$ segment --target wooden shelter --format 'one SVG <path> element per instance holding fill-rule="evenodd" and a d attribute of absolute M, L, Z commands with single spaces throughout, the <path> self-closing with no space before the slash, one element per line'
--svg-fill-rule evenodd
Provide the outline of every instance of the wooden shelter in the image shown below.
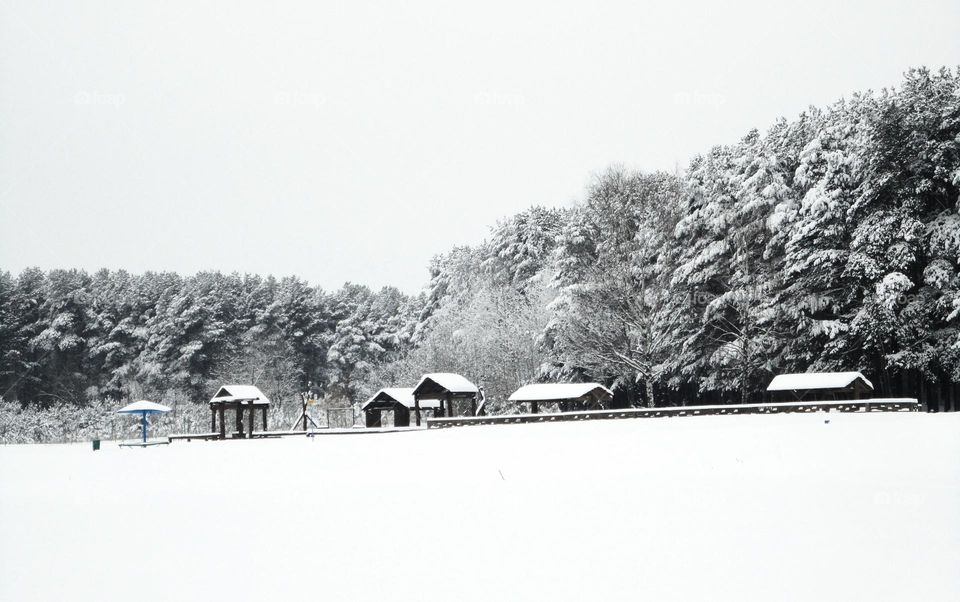
<path fill-rule="evenodd" d="M 417 426 L 421 425 L 421 409 L 427 407 L 427 403 L 437 401 L 439 405 L 438 409 L 434 410 L 434 415 L 453 417 L 455 413 L 454 406 L 459 402 L 470 403 L 469 416 L 475 416 L 478 411 L 478 405 L 481 398 L 480 389 L 461 375 L 450 373 L 431 373 L 423 376 L 412 392 L 414 400 L 414 408 Z"/>
<path fill-rule="evenodd" d="M 613 398 L 613 393 L 605 387 L 597 383 L 545 383 L 527 385 L 520 388 L 509 397 L 509 401 L 515 402 L 520 409 L 525 404 L 529 403 L 531 413 L 535 414 L 539 413 L 539 403 L 556 403 L 560 410 L 564 412 L 572 410 L 595 409 L 603 409 L 607 402 Z"/>
<path fill-rule="evenodd" d="M 874 389 L 872 383 L 859 372 L 832 372 L 828 373 L 801 373 L 776 375 L 767 388 L 771 401 L 785 402 L 790 401 L 819 401 L 842 400 L 858 400 L 864 398 L 870 398 Z"/>
<path fill-rule="evenodd" d="M 231 433 L 232 437 L 242 438 L 251 436 L 254 432 L 255 414 L 259 411 L 261 415 L 262 430 L 267 431 L 267 413 L 270 403 L 269 398 L 257 387 L 250 385 L 223 385 L 210 400 L 211 416 L 211 431 L 218 434 L 219 438 L 224 440 L 227 436 L 225 414 L 227 410 L 235 411 L 235 431 Z M 245 411 L 247 415 L 247 428 L 245 432 L 243 419 Z M 219 417 L 219 431 L 218 428 L 218 415 Z"/>
<path fill-rule="evenodd" d="M 365 415 L 365 425 L 369 428 L 378 428 L 382 426 L 382 415 L 386 410 L 393 413 L 393 426 L 398 427 L 410 427 L 410 412 L 415 406 L 415 400 L 413 394 L 414 388 L 385 388 L 380 390 L 362 405 L 361 409 Z M 420 409 L 431 409 L 436 417 L 441 404 L 439 400 L 421 400 Z"/>

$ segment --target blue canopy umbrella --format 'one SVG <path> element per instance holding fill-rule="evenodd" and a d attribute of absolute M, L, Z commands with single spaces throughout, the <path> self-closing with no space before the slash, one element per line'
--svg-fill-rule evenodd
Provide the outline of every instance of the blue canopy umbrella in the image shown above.
<path fill-rule="evenodd" d="M 171 412 L 171 408 L 154 402 L 144 400 L 140 400 L 132 403 L 118 410 L 117 413 L 136 414 L 141 414 L 141 421 L 142 440 L 145 444 L 147 440 L 147 414 Z"/>

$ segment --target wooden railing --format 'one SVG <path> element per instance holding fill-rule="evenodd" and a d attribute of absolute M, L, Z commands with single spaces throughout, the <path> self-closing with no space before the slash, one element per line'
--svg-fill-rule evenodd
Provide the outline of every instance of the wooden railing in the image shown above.
<path fill-rule="evenodd" d="M 460 426 L 551 422 L 685 416 L 816 412 L 866 412 L 883 411 L 887 412 L 918 411 L 920 406 L 915 398 L 882 398 L 881 399 L 802 402 L 690 406 L 569 412 L 447 418 L 427 418 L 427 428 L 446 428 Z"/>

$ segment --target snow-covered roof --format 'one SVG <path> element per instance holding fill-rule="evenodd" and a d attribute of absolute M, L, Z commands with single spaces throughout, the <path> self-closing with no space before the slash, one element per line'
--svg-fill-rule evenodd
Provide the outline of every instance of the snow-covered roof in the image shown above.
<path fill-rule="evenodd" d="M 403 388 L 398 387 L 394 388 L 382 388 L 361 406 L 361 410 L 375 401 L 386 400 L 390 400 L 395 401 L 407 407 L 411 407 L 414 405 L 413 392 L 413 388 Z"/>
<path fill-rule="evenodd" d="M 144 400 L 141 400 L 131 403 L 117 411 L 116 413 L 154 413 L 167 412 L 171 411 L 171 408 L 151 401 Z"/>
<path fill-rule="evenodd" d="M 777 375 L 767 387 L 767 391 L 819 390 L 826 389 L 843 389 L 849 386 L 859 379 L 872 390 L 874 385 L 859 372 L 847 372 L 801 373 Z"/>
<path fill-rule="evenodd" d="M 221 402 L 246 401 L 254 402 L 256 404 L 269 404 L 270 400 L 258 387 L 251 385 L 225 385 L 220 387 L 216 394 L 211 398 L 210 403 Z"/>
<path fill-rule="evenodd" d="M 545 383 L 527 385 L 520 388 L 509 397 L 509 401 L 519 402 L 575 400 L 599 390 L 602 397 L 613 396 L 612 392 L 598 383 Z"/>
<path fill-rule="evenodd" d="M 382 388 L 361 406 L 361 410 L 365 410 L 370 405 L 377 402 L 394 401 L 409 409 L 415 408 L 415 401 L 413 395 L 414 388 L 404 388 L 398 387 L 394 388 Z M 440 400 L 421 400 L 420 407 L 426 409 L 435 409 L 440 407 Z"/>
<path fill-rule="evenodd" d="M 425 374 L 414 388 L 414 392 L 419 395 L 424 392 L 423 387 L 431 382 L 443 389 L 453 394 L 468 395 L 476 395 L 480 393 L 478 387 L 462 376 L 458 374 L 450 373 L 432 373 Z"/>

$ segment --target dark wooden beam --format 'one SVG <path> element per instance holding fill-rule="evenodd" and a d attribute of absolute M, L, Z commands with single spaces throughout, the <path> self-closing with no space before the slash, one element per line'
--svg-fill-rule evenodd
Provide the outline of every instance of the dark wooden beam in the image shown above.
<path fill-rule="evenodd" d="M 394 410 L 394 427 L 410 427 L 410 410 L 398 403 Z"/>

